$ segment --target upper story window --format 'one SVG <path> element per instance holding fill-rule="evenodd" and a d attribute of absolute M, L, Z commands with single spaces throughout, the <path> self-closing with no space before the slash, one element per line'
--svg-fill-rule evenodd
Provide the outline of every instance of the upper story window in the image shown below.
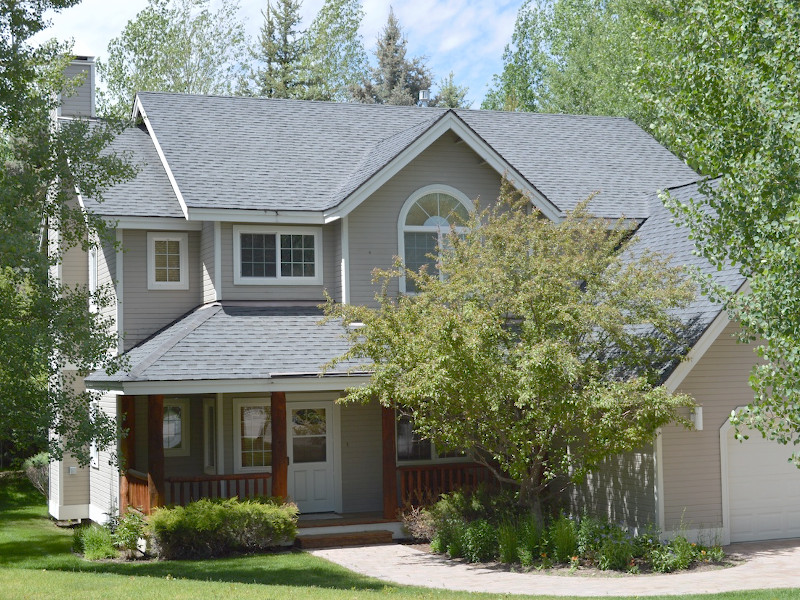
<path fill-rule="evenodd" d="M 185 290 L 189 288 L 188 273 L 188 233 L 172 233 L 151 232 L 147 234 L 148 289 L 154 290 L 165 289 L 172 290 Z"/>
<path fill-rule="evenodd" d="M 403 259 L 406 268 L 417 271 L 424 265 L 429 265 L 428 273 L 436 272 L 436 260 L 429 255 L 435 255 L 437 247 L 441 247 L 444 237 L 451 229 L 467 219 L 473 205 L 465 195 L 456 189 L 445 185 L 433 185 L 420 189 L 407 199 L 401 211 L 398 226 L 399 254 Z M 400 292 L 416 292 L 413 281 L 402 278 L 400 284 Z"/>
<path fill-rule="evenodd" d="M 233 226 L 234 264 L 234 283 L 238 285 L 247 284 L 263 285 L 268 284 L 322 284 L 321 259 L 321 229 L 282 228 L 250 226 Z"/>

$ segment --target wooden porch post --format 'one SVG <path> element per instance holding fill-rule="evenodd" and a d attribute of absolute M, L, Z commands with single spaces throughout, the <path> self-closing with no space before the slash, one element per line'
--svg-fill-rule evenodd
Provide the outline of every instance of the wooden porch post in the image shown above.
<path fill-rule="evenodd" d="M 127 436 L 121 440 L 120 447 L 122 462 L 125 471 L 135 466 L 135 410 L 134 397 L 129 395 L 121 395 L 120 409 L 122 420 L 122 427 L 129 430 Z M 127 511 L 129 495 L 127 474 L 124 472 L 120 474 L 120 496 L 119 503 L 121 515 Z"/>
<path fill-rule="evenodd" d="M 385 519 L 395 519 L 397 515 L 398 504 L 397 497 L 396 443 L 395 434 L 396 420 L 394 408 L 382 407 L 382 459 L 383 487 L 383 515 Z"/>
<path fill-rule="evenodd" d="M 163 506 L 165 501 L 164 482 L 163 422 L 164 400 L 163 395 L 149 395 L 148 400 L 148 486 L 150 501 L 150 508 Z"/>
<path fill-rule="evenodd" d="M 272 448 L 272 495 L 277 497 L 286 498 L 288 494 L 288 465 L 287 432 L 286 397 L 284 392 L 272 392 L 271 397 Z"/>

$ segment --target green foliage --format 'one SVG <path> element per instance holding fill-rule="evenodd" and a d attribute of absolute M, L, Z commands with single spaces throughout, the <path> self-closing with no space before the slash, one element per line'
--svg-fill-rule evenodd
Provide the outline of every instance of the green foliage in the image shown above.
<path fill-rule="evenodd" d="M 566 563 L 570 562 L 571 558 L 577 554 L 578 543 L 577 530 L 577 526 L 575 521 L 562 514 L 562 515 L 553 521 L 548 530 L 548 538 L 551 551 L 551 555 L 554 561 L 560 563 Z"/>
<path fill-rule="evenodd" d="M 451 71 L 446 79 L 442 79 L 439 84 L 439 89 L 437 93 L 430 102 L 430 106 L 445 108 L 469 108 L 472 102 L 466 98 L 469 91 L 469 87 L 457 85 L 454 80 L 454 73 Z"/>
<path fill-rule="evenodd" d="M 257 95 L 274 98 L 283 98 L 302 97 L 307 83 L 301 64 L 304 51 L 303 31 L 299 30 L 300 20 L 300 0 L 276 0 L 275 5 L 269 0 L 262 14 L 264 21 L 259 33 L 258 50 L 253 55 L 262 65 L 256 70 L 254 78 Z"/>
<path fill-rule="evenodd" d="M 379 37 L 375 53 L 378 65 L 370 69 L 368 76 L 361 85 L 351 87 L 351 95 L 357 102 L 399 105 L 417 105 L 420 90 L 430 89 L 432 77 L 423 57 L 406 58 L 407 44 L 398 20 L 390 6 L 387 24 Z"/>
<path fill-rule="evenodd" d="M 351 97 L 350 89 L 363 81 L 368 70 L 368 62 L 359 28 L 364 16 L 361 0 L 325 0 L 319 12 L 311 24 L 306 34 L 306 53 L 303 61 L 309 83 L 304 98 L 318 100 L 348 101 Z"/>
<path fill-rule="evenodd" d="M 135 555 L 139 550 L 138 545 L 140 539 L 145 538 L 145 530 L 147 522 L 142 514 L 137 511 L 130 510 L 120 518 L 112 535 L 112 539 L 116 547 L 127 552 L 131 555 Z"/>
<path fill-rule="evenodd" d="M 497 558 L 498 550 L 497 530 L 492 524 L 482 518 L 469 523 L 466 527 L 463 534 L 464 544 L 464 556 L 471 562 L 487 562 Z"/>
<path fill-rule="evenodd" d="M 225 94 L 233 92 L 233 84 L 242 68 L 246 42 L 243 25 L 238 19 L 239 0 L 221 0 L 218 11 L 211 11 L 211 0 L 149 0 L 148 5 L 128 22 L 121 34 L 109 42 L 107 61 L 98 63 L 100 76 L 106 83 L 106 90 L 98 93 L 100 112 L 122 118 L 130 116 L 134 96 L 137 91 L 153 91 L 201 94 Z"/>
<path fill-rule="evenodd" d="M 484 109 L 580 114 L 626 116 L 646 128 L 653 121 L 652 109 L 645 103 L 641 102 L 630 86 L 638 67 L 636 45 L 639 36 L 640 24 L 649 4 L 635 0 L 528 0 L 520 8 L 511 42 L 504 51 L 502 73 L 494 76 L 493 83 L 482 105 Z"/>
<path fill-rule="evenodd" d="M 116 124 L 71 120 L 53 128 L 52 117 L 60 97 L 74 93 L 77 82 L 65 82 L 64 71 L 71 49 L 54 41 L 33 49 L 28 40 L 46 27 L 45 10 L 59 10 L 77 3 L 69 0 L 52 1 L 4 3 L 0 28 L 0 39 L 12 42 L 0 44 L 0 64 L 4 65 L 0 93 L 0 257 L 0 414 L 0 438 L 21 447 L 46 444 L 53 460 L 67 450 L 84 463 L 88 461 L 88 443 L 94 438 L 102 448 L 116 441 L 115 423 L 101 414 L 92 422 L 88 394 L 75 392 L 74 378 L 98 366 L 116 367 L 108 362 L 108 351 L 116 342 L 100 312 L 88 313 L 89 293 L 85 286 L 65 287 L 53 276 L 66 251 L 77 246 L 85 250 L 106 232 L 102 219 L 82 213 L 75 198 L 76 187 L 85 196 L 101 202 L 107 188 L 132 176 L 135 171 L 106 147 L 120 129 Z M 93 300 L 100 308 L 111 301 L 102 289 Z"/>
<path fill-rule="evenodd" d="M 109 529 L 96 524 L 90 524 L 92 525 L 79 527 L 74 530 L 73 539 L 73 550 L 82 554 L 86 560 L 100 560 L 108 558 L 117 558 L 118 552 L 113 544 L 111 533 Z"/>
<path fill-rule="evenodd" d="M 800 273 L 800 254 L 796 251 L 800 231 L 800 79 L 800 46 L 797 42 L 800 4 L 781 0 L 661 0 L 646 33 L 657 47 L 671 48 L 667 56 L 644 54 L 639 80 L 644 100 L 656 108 L 659 119 L 655 133 L 703 173 L 721 179 L 701 188 L 701 194 L 686 206 L 671 202 L 672 210 L 687 223 L 699 252 L 718 268 L 732 263 L 749 279 L 750 293 L 730 297 L 732 292 L 708 282 L 713 295 L 726 302 L 745 328 L 747 339 L 760 341 L 759 353 L 766 361 L 753 369 L 751 380 L 756 399 L 746 412 L 733 418 L 743 438 L 751 427 L 782 444 L 800 444 Z M 800 467 L 800 453 L 795 453 L 795 461 Z"/>
<path fill-rule="evenodd" d="M 278 505 L 274 503 L 243 501 L 234 498 L 222 500 L 200 500 L 189 504 L 185 507 L 163 508 L 156 511 L 151 515 L 149 525 L 160 556 L 167 559 L 213 557 L 231 553 L 264 550 L 290 541 L 295 537 L 298 512 L 294 504 Z"/>
<path fill-rule="evenodd" d="M 610 536 L 604 540 L 596 555 L 598 567 L 602 570 L 626 570 L 630 565 L 635 553 L 635 546 L 633 541 L 627 534 Z"/>
<path fill-rule="evenodd" d="M 635 449 L 651 441 L 655 429 L 671 421 L 689 425 L 678 411 L 694 403 L 686 396 L 672 394 L 659 384 L 663 366 L 685 351 L 681 344 L 681 324 L 672 311 L 693 298 L 693 287 L 680 268 L 670 266 L 668 260 L 629 244 L 621 251 L 630 229 L 592 217 L 582 206 L 555 227 L 506 185 L 497 205 L 471 214 L 462 233 L 451 232 L 437 258 L 441 274 L 411 271 L 398 264 L 391 270 L 376 271 L 378 308 L 327 302 L 327 316 L 343 320 L 352 347 L 344 357 L 373 372 L 369 384 L 349 391 L 346 401 L 369 402 L 377 398 L 386 407 L 402 406 L 412 417 L 420 435 L 445 448 L 470 448 L 474 457 L 520 486 L 521 502 L 536 511 L 549 484 L 557 477 L 578 481 L 606 457 Z M 396 296 L 397 282 L 402 276 L 414 282 L 418 294 Z M 348 327 L 358 321 L 363 327 Z"/>
<path fill-rule="evenodd" d="M 50 465 L 49 454 L 46 452 L 41 452 L 23 461 L 22 469 L 35 488 L 46 497 L 49 497 L 49 469 Z"/>
<path fill-rule="evenodd" d="M 519 537 L 519 529 L 517 523 L 510 521 L 505 521 L 499 525 L 497 529 L 498 551 L 498 556 L 500 561 L 507 564 L 516 562 L 519 558 L 519 548 L 520 542 Z"/>

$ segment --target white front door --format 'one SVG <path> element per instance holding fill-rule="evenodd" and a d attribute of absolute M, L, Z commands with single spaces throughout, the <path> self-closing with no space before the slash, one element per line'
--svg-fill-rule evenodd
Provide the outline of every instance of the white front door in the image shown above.
<path fill-rule="evenodd" d="M 303 403 L 287 403 L 287 447 L 289 460 L 288 473 L 288 496 L 295 502 L 302 513 L 327 512 L 335 510 L 333 436 L 334 438 L 334 402 L 305 402 Z"/>

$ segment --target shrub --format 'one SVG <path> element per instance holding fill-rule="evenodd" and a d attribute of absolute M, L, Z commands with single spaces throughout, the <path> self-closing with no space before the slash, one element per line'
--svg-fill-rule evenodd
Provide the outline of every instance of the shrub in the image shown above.
<path fill-rule="evenodd" d="M 553 558 L 556 562 L 563 563 L 569 562 L 572 556 L 575 556 L 577 552 L 577 530 L 575 522 L 562 514 L 561 516 L 552 523 L 548 531 L 548 535 Z"/>
<path fill-rule="evenodd" d="M 518 526 L 519 536 L 518 552 L 523 566 L 530 566 L 533 562 L 542 552 L 542 548 L 545 544 L 543 528 L 535 516 L 529 514 L 520 519 Z M 530 555 L 530 560 L 527 565 L 523 559 L 523 550 L 526 557 Z"/>
<path fill-rule="evenodd" d="M 427 541 L 431 541 L 435 535 L 435 531 L 434 519 L 431 513 L 425 508 L 412 506 L 400 512 L 400 518 L 404 528 L 411 537 L 416 540 Z"/>
<path fill-rule="evenodd" d="M 652 549 L 649 559 L 653 571 L 661 573 L 666 573 L 674 571 L 678 569 L 679 565 L 677 556 L 671 547 L 667 545 Z"/>
<path fill-rule="evenodd" d="M 185 507 L 163 508 L 154 512 L 150 519 L 150 529 L 159 553 L 164 558 L 205 558 L 219 556 L 231 553 L 263 550 L 292 540 L 296 533 L 298 508 L 292 504 L 277 505 L 273 502 L 240 501 L 234 498 L 222 500 L 211 500 L 205 499 L 190 503 Z"/>
<path fill-rule="evenodd" d="M 73 550 L 82 554 L 88 560 L 98 560 L 106 558 L 117 558 L 118 552 L 114 546 L 109 529 L 95 524 L 87 526 L 79 527 L 74 530 L 73 537 Z"/>
<path fill-rule="evenodd" d="M 678 536 L 669 544 L 675 554 L 676 558 L 677 569 L 680 570 L 687 569 L 694 560 L 695 558 L 695 546 L 689 542 L 684 536 Z"/>
<path fill-rule="evenodd" d="M 519 558 L 518 545 L 519 547 L 519 527 L 516 522 L 509 521 L 505 521 L 497 528 L 498 555 L 501 562 L 506 563 L 515 563 Z"/>
<path fill-rule="evenodd" d="M 22 468 L 28 478 L 36 489 L 46 497 L 49 497 L 49 454 L 46 452 L 41 452 L 30 457 L 23 462 Z"/>
<path fill-rule="evenodd" d="M 610 536 L 604 541 L 597 554 L 597 561 L 598 567 L 602 570 L 625 570 L 629 568 L 634 554 L 634 545 L 632 540 L 626 536 Z"/>
<path fill-rule="evenodd" d="M 464 556 L 471 562 L 486 562 L 494 559 L 497 555 L 497 532 L 494 526 L 484 519 L 479 519 L 468 524 L 464 532 Z"/>
<path fill-rule="evenodd" d="M 139 549 L 139 540 L 145 537 L 145 528 L 147 523 L 143 515 L 137 511 L 129 510 L 127 513 L 118 519 L 116 527 L 112 534 L 112 539 L 115 545 L 120 549 L 127 552 L 131 556 L 135 556 Z"/>

